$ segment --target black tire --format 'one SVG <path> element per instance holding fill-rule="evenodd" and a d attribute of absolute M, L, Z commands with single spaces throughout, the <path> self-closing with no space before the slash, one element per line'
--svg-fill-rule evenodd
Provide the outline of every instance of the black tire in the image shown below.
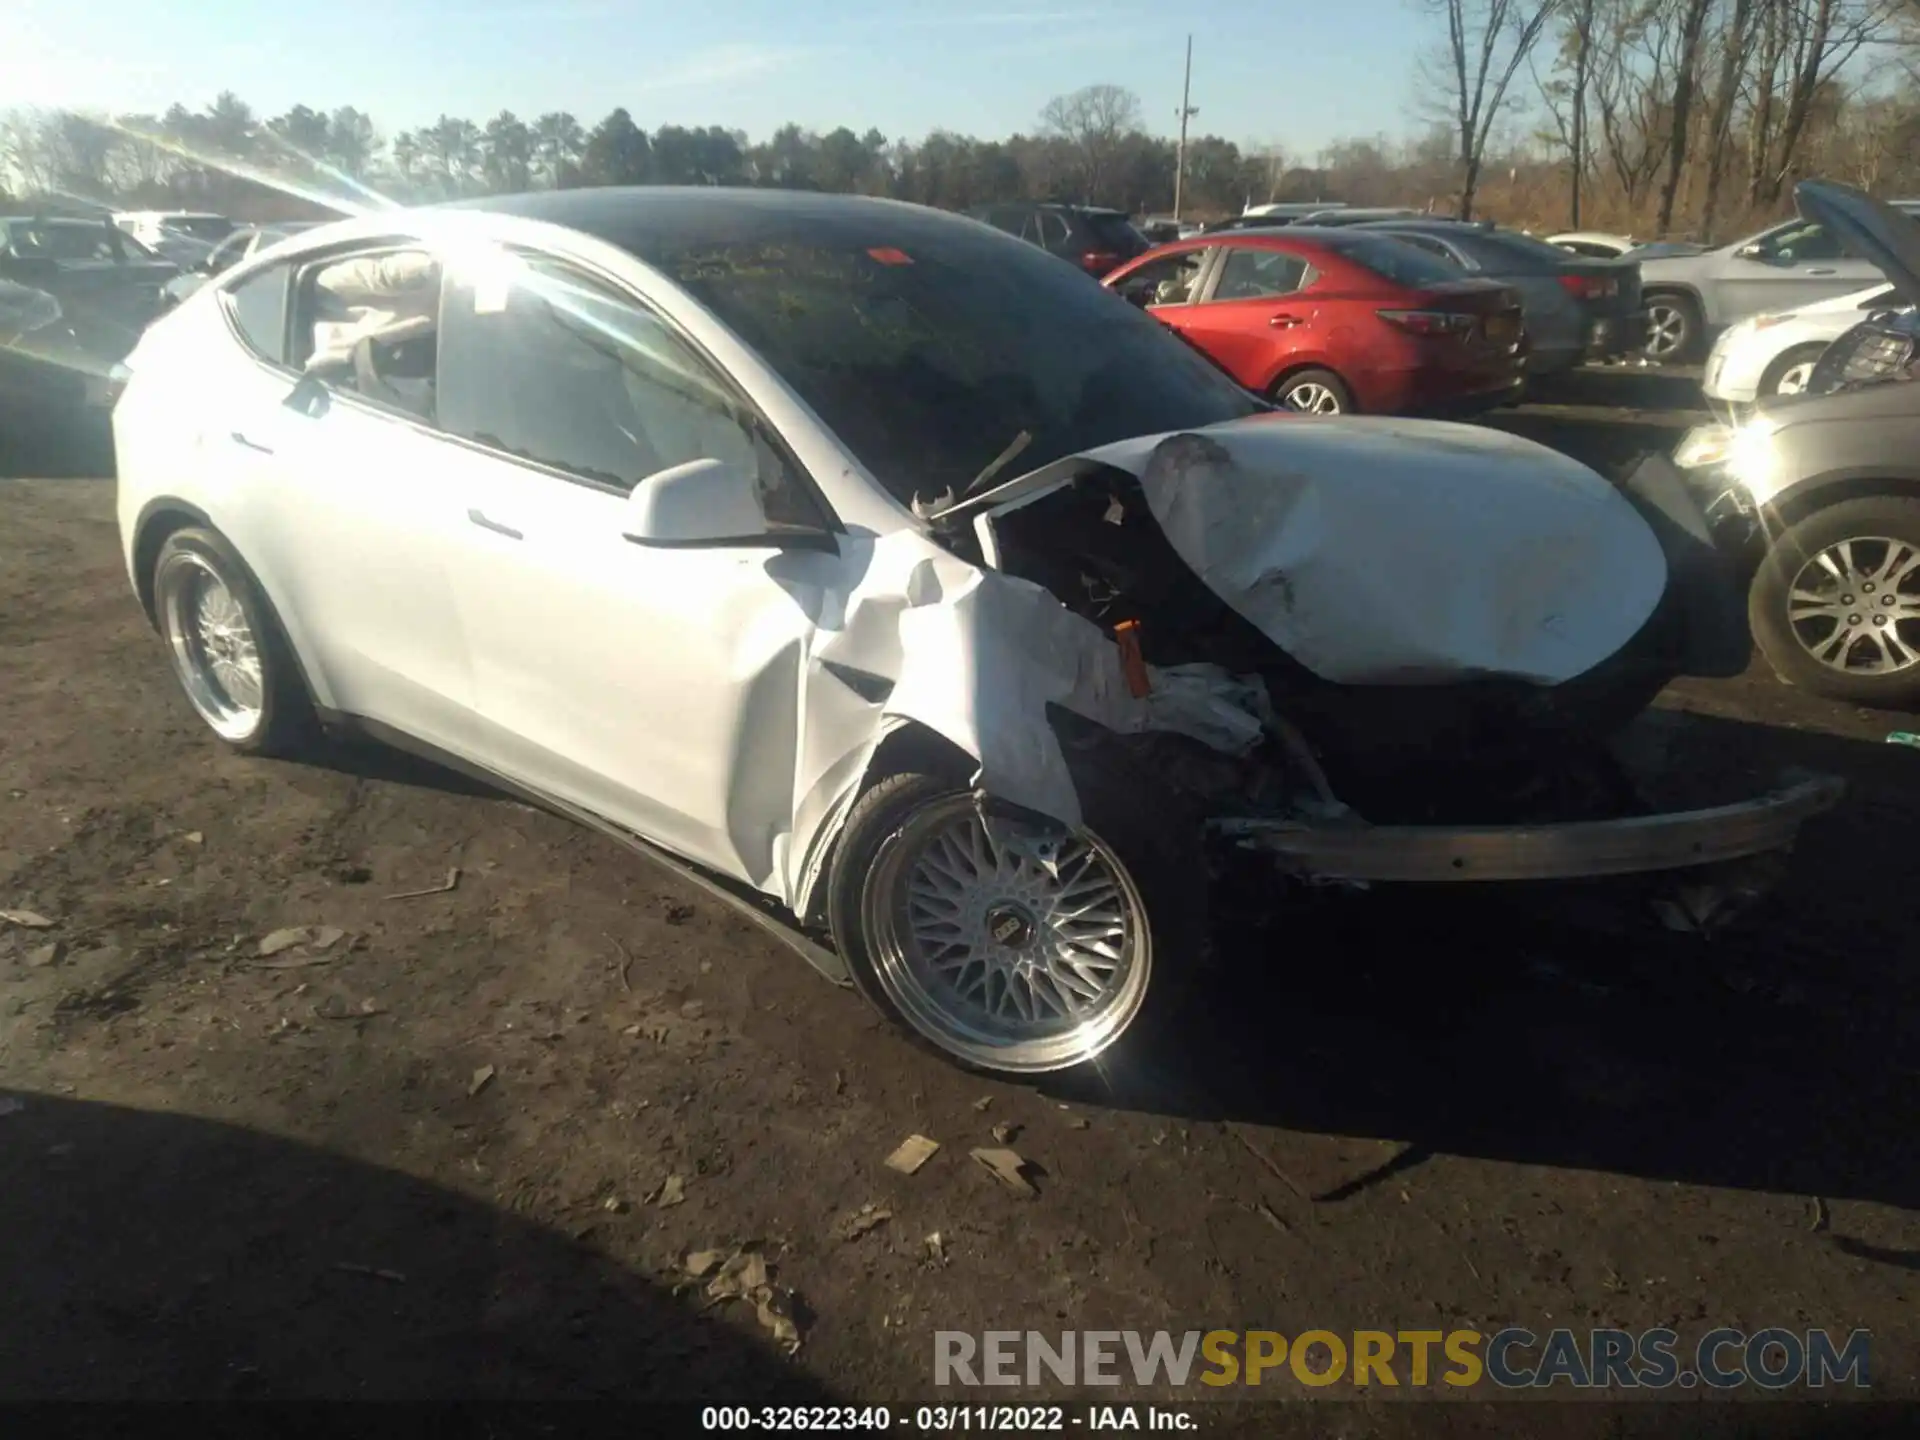
<path fill-rule="evenodd" d="M 880 883 L 882 855 L 917 815 L 973 799 L 966 783 L 924 773 L 903 773 L 880 779 L 856 801 L 841 835 L 827 880 L 827 919 L 859 993 L 924 1048 L 969 1070 L 1011 1078 L 1083 1073 L 1095 1068 L 1109 1079 L 1141 1073 L 1175 1030 L 1196 974 L 1206 963 L 1206 896 L 1208 873 L 1198 825 L 1184 820 L 1178 802 L 1136 774 L 1111 774 L 1106 784 L 1079 784 L 1085 827 L 1117 857 L 1138 894 L 1148 939 L 1144 992 L 1125 1027 L 1101 1049 L 1072 1060 L 1038 1063 L 967 1052 L 910 1016 L 891 992 L 876 963 L 875 937 L 870 931 L 870 886 Z M 1031 820 L 1030 813 L 988 801 L 990 810 Z"/>
<path fill-rule="evenodd" d="M 1771 363 L 1763 374 L 1757 388 L 1757 398 L 1766 398 L 1780 394 L 1780 383 L 1788 372 L 1800 366 L 1811 366 L 1816 363 L 1829 347 L 1823 343 L 1812 343 L 1793 347 L 1780 355 Z"/>
<path fill-rule="evenodd" d="M 1872 496 L 1836 503 L 1803 519 L 1775 541 L 1760 564 L 1749 591 L 1749 621 L 1759 649 L 1782 680 L 1815 694 L 1856 705 L 1899 711 L 1920 709 L 1920 664 L 1878 674 L 1839 670 L 1812 655 L 1789 619 L 1788 601 L 1794 582 L 1808 562 L 1842 542 L 1885 538 L 1920 550 L 1920 497 Z M 1920 618 L 1890 622 L 1907 650 L 1920 649 Z M 1857 595 L 1859 615 L 1871 617 L 1874 604 L 1885 601 L 1883 592 Z M 1920 575 L 1908 575 L 1897 592 L 1900 597 L 1920 599 Z M 1808 638 L 1817 644 L 1831 627 L 1807 621 Z M 1882 546 L 1862 551 L 1859 564 L 1870 565 L 1880 556 Z M 1855 656 L 1865 653 L 1859 641 L 1849 647 Z"/>
<path fill-rule="evenodd" d="M 1309 385 L 1317 385 L 1323 388 L 1337 408 L 1333 411 L 1303 412 L 1308 413 L 1355 413 L 1355 407 L 1349 390 L 1342 379 L 1332 371 L 1317 367 L 1311 367 L 1284 376 L 1273 385 L 1272 398 L 1276 404 L 1288 408 L 1288 395 Z"/>
<path fill-rule="evenodd" d="M 1652 312 L 1661 307 L 1669 308 L 1678 320 L 1680 332 L 1672 349 L 1662 355 L 1653 353 L 1651 336 L 1643 355 L 1661 364 L 1682 365 L 1694 363 L 1700 356 L 1704 334 L 1704 321 L 1698 303 L 1689 295 L 1671 291 L 1647 294 L 1644 302 L 1651 318 Z"/>
<path fill-rule="evenodd" d="M 208 527 L 185 527 L 170 534 L 158 550 L 151 579 L 155 618 L 183 693 L 203 722 L 229 747 L 244 754 L 279 755 L 294 753 L 311 741 L 317 728 L 311 700 L 283 627 L 242 560 L 223 536 Z M 182 609 L 189 598 L 184 586 L 202 583 L 208 575 L 216 579 L 236 603 L 250 635 L 259 670 L 259 702 L 247 724 L 236 721 L 223 729 L 206 707 L 220 696 L 196 695 L 189 671 L 205 669 L 191 640 L 184 638 L 189 627 Z"/>

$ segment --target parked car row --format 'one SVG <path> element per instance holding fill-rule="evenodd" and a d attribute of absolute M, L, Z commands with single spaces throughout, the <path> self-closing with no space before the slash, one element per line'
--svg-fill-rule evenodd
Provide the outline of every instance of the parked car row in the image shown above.
<path fill-rule="evenodd" d="M 1520 883 L 1623 875 L 1756 895 L 1747 867 L 1776 856 L 1840 795 L 1836 781 L 1799 779 L 1707 809 L 1665 808 L 1608 744 L 1675 676 L 1737 674 L 1751 645 L 1696 504 L 1662 456 L 1616 485 L 1559 452 L 1485 427 L 1277 408 L 1194 347 L 1314 327 L 1323 300 L 1471 398 L 1514 376 L 1520 293 L 1367 226 L 1229 233 L 1150 257 L 1191 311 L 1249 318 L 1199 341 L 1088 280 L 1085 269 L 969 218 L 859 197 L 760 190 L 605 188 L 500 197 L 341 221 L 247 255 L 145 330 L 113 416 L 125 566 L 190 707 L 219 739 L 247 754 L 296 750 L 318 724 L 422 750 L 680 867 L 947 1058 L 1000 1075 L 1126 1065 L 1224 993 L 1208 985 L 1207 895 L 1216 877 L 1247 873 L 1276 905 L 1301 878 L 1361 889 L 1412 883 Z M 1252 344 L 1244 373 L 1274 389 Z"/>

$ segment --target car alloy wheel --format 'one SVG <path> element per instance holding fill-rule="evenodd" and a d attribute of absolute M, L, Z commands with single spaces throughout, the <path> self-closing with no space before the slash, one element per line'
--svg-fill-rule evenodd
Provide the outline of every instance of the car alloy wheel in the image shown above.
<path fill-rule="evenodd" d="M 1781 375 L 1774 389 L 1776 395 L 1793 395 L 1805 392 L 1816 364 L 1810 360 L 1796 363 L 1785 370 Z"/>
<path fill-rule="evenodd" d="M 1285 408 L 1302 413 L 1317 414 L 1339 414 L 1342 410 L 1339 398 L 1329 386 L 1316 382 L 1308 381 L 1290 387 L 1282 394 L 1281 403 Z"/>
<path fill-rule="evenodd" d="M 156 579 L 156 604 L 176 674 L 194 710 L 220 738 L 236 743 L 248 741 L 260 729 L 265 711 L 265 681 L 260 644 L 234 588 L 211 560 L 191 550 L 172 552 Z"/>
<path fill-rule="evenodd" d="M 1673 360 L 1685 351 L 1690 342 L 1690 314 L 1678 302 L 1662 298 L 1649 302 L 1647 308 L 1647 331 L 1643 351 L 1648 357 L 1658 361 Z"/>
<path fill-rule="evenodd" d="M 1807 560 L 1794 578 L 1788 594 L 1788 620 L 1796 640 L 1820 665 L 1854 676 L 1887 676 L 1920 667 L 1920 547 L 1888 537 L 1862 536 L 1834 543 Z"/>
<path fill-rule="evenodd" d="M 982 1068 L 1021 1074 L 1059 1070 L 1091 1060 L 1117 1041 L 1138 1016 L 1148 990 L 1154 956 L 1141 892 L 1116 854 L 1098 838 L 981 807 L 965 792 L 945 796 L 913 812 L 879 847 L 864 887 L 861 920 L 876 981 L 890 1003 L 911 1026 L 940 1050 Z"/>

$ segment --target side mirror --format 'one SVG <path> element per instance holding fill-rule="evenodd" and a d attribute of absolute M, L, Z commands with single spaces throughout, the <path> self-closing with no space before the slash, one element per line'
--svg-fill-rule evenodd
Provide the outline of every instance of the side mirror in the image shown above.
<path fill-rule="evenodd" d="M 703 457 L 659 472 L 642 479 L 630 494 L 621 522 L 623 538 L 636 544 L 658 548 L 734 547 L 779 549 L 795 547 L 835 548 L 827 532 L 772 524 L 763 505 L 756 476 L 725 461 Z"/>

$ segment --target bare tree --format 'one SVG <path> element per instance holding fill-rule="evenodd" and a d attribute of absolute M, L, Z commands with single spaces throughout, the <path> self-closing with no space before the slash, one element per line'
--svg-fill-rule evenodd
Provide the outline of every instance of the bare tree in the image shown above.
<path fill-rule="evenodd" d="M 1117 178 L 1118 162 L 1127 138 L 1141 130 L 1142 107 L 1138 97 L 1132 91 L 1111 84 L 1095 84 L 1051 100 L 1040 114 L 1042 131 L 1066 141 L 1076 154 L 1083 199 L 1092 201 L 1104 199 Z"/>
<path fill-rule="evenodd" d="M 1708 163 L 1699 225 L 1700 239 L 1712 243 L 1724 172 L 1730 146 L 1734 108 L 1738 95 L 1743 63 L 1753 20 L 1754 0 L 1734 0 L 1733 9 L 1720 38 L 1720 64 L 1716 88 L 1708 121 Z"/>
<path fill-rule="evenodd" d="M 1457 139 L 1460 180 L 1458 212 L 1461 219 L 1470 219 L 1491 130 L 1506 100 L 1515 75 L 1536 46 L 1559 0 L 1420 0 L 1444 19 L 1448 38 L 1443 62 L 1428 69 L 1428 79 L 1444 99 L 1448 118 Z"/>
<path fill-rule="evenodd" d="M 1707 17 L 1714 0 L 1683 0 L 1679 21 L 1678 51 L 1674 86 L 1669 107 L 1666 178 L 1662 187 L 1657 222 L 1657 234 L 1663 238 L 1669 233 L 1678 190 L 1687 155 L 1698 71 L 1701 63 L 1701 41 Z"/>

